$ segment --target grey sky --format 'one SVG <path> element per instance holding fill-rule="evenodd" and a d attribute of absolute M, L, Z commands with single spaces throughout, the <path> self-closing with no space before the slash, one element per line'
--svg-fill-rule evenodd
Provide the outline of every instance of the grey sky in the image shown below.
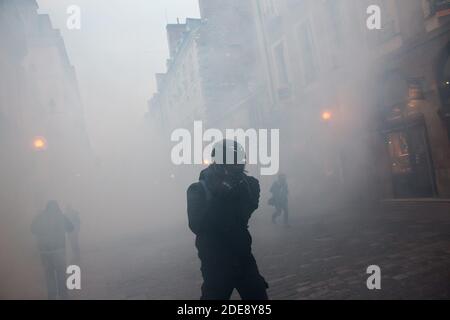
<path fill-rule="evenodd" d="M 126 136 L 133 134 L 129 130 L 140 122 L 146 110 L 146 102 L 155 90 L 154 73 L 165 71 L 165 62 L 168 56 L 165 26 L 167 21 L 174 23 L 178 16 L 183 22 L 186 17 L 199 17 L 198 0 L 45 0 L 38 0 L 41 13 L 49 13 L 54 27 L 61 30 L 71 62 L 75 66 L 83 99 L 88 129 L 95 148 L 107 148 L 107 144 L 117 138 L 114 133 L 121 132 Z M 78 5 L 81 9 L 81 30 L 68 30 L 66 26 L 68 15 L 66 11 L 70 5 Z"/>

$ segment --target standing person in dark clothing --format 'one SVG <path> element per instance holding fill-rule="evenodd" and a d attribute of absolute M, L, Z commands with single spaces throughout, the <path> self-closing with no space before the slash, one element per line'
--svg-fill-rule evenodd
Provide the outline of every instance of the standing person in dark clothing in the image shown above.
<path fill-rule="evenodd" d="M 272 196 L 269 200 L 269 204 L 275 207 L 276 210 L 272 216 L 272 222 L 275 224 L 278 217 L 284 212 L 283 218 L 285 227 L 289 225 L 288 199 L 288 187 L 285 174 L 278 174 L 278 180 L 273 183 L 270 190 Z"/>
<path fill-rule="evenodd" d="M 204 281 L 202 287 L 202 300 L 229 300 L 235 288 L 243 300 L 267 300 L 267 283 L 260 274 L 254 257 L 251 251 L 252 238 L 248 230 L 248 222 L 252 214 L 258 207 L 260 189 L 258 180 L 245 174 L 245 153 L 242 147 L 235 141 L 225 140 L 215 145 L 212 153 L 213 163 L 206 169 L 201 172 L 199 182 L 192 184 L 187 191 L 187 208 L 190 228 L 196 236 L 196 245 L 201 263 L 201 270 Z"/>
<path fill-rule="evenodd" d="M 68 299 L 66 283 L 66 232 L 73 232 L 73 225 L 66 216 L 62 213 L 58 204 L 56 201 L 49 201 L 44 211 L 38 214 L 32 222 L 31 231 L 36 236 L 41 258 L 45 271 L 48 294 L 48 299 L 55 299 L 58 297 L 61 299 Z"/>
<path fill-rule="evenodd" d="M 72 231 L 69 235 L 69 239 L 71 247 L 72 255 L 73 255 L 72 260 L 71 260 L 73 264 L 78 265 L 80 262 L 80 255 L 79 236 L 81 224 L 80 215 L 78 211 L 74 210 L 71 206 L 72 205 L 67 205 L 65 213 L 68 218 L 72 224 L 74 228 L 73 233 Z"/>

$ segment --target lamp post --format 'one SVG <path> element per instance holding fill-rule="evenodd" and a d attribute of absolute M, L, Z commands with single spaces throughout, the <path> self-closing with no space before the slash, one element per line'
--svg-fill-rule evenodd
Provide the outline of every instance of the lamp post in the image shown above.
<path fill-rule="evenodd" d="M 323 121 L 328 122 L 332 120 L 333 116 L 331 112 L 326 110 L 322 112 L 321 117 Z"/>
<path fill-rule="evenodd" d="M 32 146 L 35 151 L 44 151 L 47 149 L 48 143 L 47 145 L 47 141 L 44 137 L 40 136 L 35 136 L 37 137 L 34 137 L 32 142 Z"/>

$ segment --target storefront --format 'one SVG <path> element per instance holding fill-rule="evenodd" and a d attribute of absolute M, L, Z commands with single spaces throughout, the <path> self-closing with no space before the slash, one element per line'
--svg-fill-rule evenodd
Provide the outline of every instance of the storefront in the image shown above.
<path fill-rule="evenodd" d="M 392 184 L 393 196 L 396 198 L 425 198 L 437 196 L 436 185 L 434 175 L 434 171 L 425 123 L 422 115 L 416 115 L 415 117 L 400 119 L 396 121 L 386 122 L 383 132 L 387 151 L 390 163 L 390 169 L 392 177 Z"/>

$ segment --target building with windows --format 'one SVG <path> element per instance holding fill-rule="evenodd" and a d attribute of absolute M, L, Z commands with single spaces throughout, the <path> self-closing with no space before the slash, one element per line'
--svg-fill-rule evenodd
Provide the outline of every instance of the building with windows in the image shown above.
<path fill-rule="evenodd" d="M 197 119 L 204 117 L 204 105 L 200 74 L 199 57 L 199 48 L 197 42 L 201 23 L 200 19 L 187 19 L 185 24 L 167 24 L 167 33 L 170 56 L 167 62 L 167 72 L 156 74 L 157 86 L 157 91 L 148 104 L 151 117 L 159 130 L 169 130 L 172 128 L 182 127 L 187 125 Z"/>
<path fill-rule="evenodd" d="M 395 43 L 388 55 L 383 56 L 383 66 L 376 81 L 379 96 L 378 105 L 381 122 L 380 129 L 383 141 L 388 150 L 387 164 L 384 171 L 389 173 L 390 187 L 389 193 L 398 198 L 429 197 L 441 197 L 448 198 L 450 194 L 450 153 L 448 111 L 445 100 L 445 94 L 447 87 L 446 65 L 449 58 L 450 32 L 448 1 L 399 1 L 390 10 L 394 28 L 387 40 Z"/>
<path fill-rule="evenodd" d="M 260 47 L 266 72 L 266 84 L 271 102 L 270 117 L 274 126 L 280 125 L 284 133 L 284 155 L 281 160 L 283 169 L 306 186 L 298 191 L 299 195 L 309 199 L 335 201 L 375 200 L 386 198 L 425 198 L 450 196 L 450 155 L 448 125 L 448 67 L 450 31 L 449 18 L 449 1 L 407 0 L 377 0 L 373 1 L 349 0 L 300 1 L 292 0 L 254 0 L 254 7 L 257 20 Z M 369 30 L 366 23 L 368 17 L 367 8 L 376 4 L 381 10 L 382 30 Z M 300 161 L 292 162 L 293 156 Z"/>
<path fill-rule="evenodd" d="M 53 28 L 47 15 L 37 14 L 38 6 L 35 0 L 1 0 L 0 5 L 0 151 L 0 201 L 1 205 L 0 224 L 0 248 L 2 264 L 0 268 L 0 274 L 9 276 L 0 279 L 2 289 L 1 298 L 32 298 L 37 296 L 40 287 L 35 285 L 37 276 L 41 272 L 38 268 L 30 227 L 33 216 L 45 207 L 46 202 L 51 199 L 59 200 L 62 207 L 69 202 L 78 206 L 89 194 L 92 172 L 92 153 L 84 122 L 83 111 L 76 78 L 75 71 L 68 58 L 63 40 L 59 31 Z M 27 295 L 23 296 L 17 283 L 27 283 Z"/>
<path fill-rule="evenodd" d="M 36 1 L 29 0 L 1 1 L 0 20 L 0 137 L 2 165 L 2 181 L 9 181 L 14 187 L 8 189 L 15 195 L 9 195 L 8 200 L 15 199 L 23 205 L 25 197 L 30 205 L 40 206 L 49 198 L 65 198 L 69 195 L 79 199 L 83 189 L 82 176 L 87 176 L 84 171 L 92 159 L 91 149 L 85 126 L 81 100 L 79 93 L 75 71 L 68 58 L 63 40 L 59 31 L 53 28 L 48 15 L 37 14 L 38 6 Z"/>
<path fill-rule="evenodd" d="M 173 188 L 180 188 L 180 192 L 185 192 L 186 187 L 197 177 L 199 168 L 195 166 L 176 166 L 170 162 L 171 148 L 171 134 L 175 129 L 184 128 L 193 131 L 194 121 L 202 121 L 204 130 L 211 128 L 223 130 L 229 128 L 254 128 L 265 127 L 264 117 L 268 102 L 261 59 L 258 47 L 257 32 L 252 1 L 231 0 L 227 1 L 217 0 L 199 0 L 200 19 L 188 19 L 183 23 L 168 24 L 166 28 L 169 52 L 166 72 L 156 74 L 157 91 L 149 101 L 147 117 L 152 137 L 158 137 L 154 143 L 163 156 L 153 159 L 153 167 L 158 168 L 155 176 L 173 181 Z"/>
<path fill-rule="evenodd" d="M 251 2 L 239 1 L 199 0 L 201 19 L 186 19 L 186 23 L 167 24 L 167 34 L 170 56 L 167 62 L 167 72 L 156 75 L 157 91 L 149 102 L 149 117 L 155 123 L 154 127 L 168 131 L 181 127 L 191 128 L 194 120 L 203 120 L 207 126 L 217 128 L 259 126 L 262 121 L 261 105 L 265 100 L 260 100 L 261 85 L 260 66 L 256 29 Z"/>
<path fill-rule="evenodd" d="M 150 114 L 167 128 L 186 127 L 195 120 L 205 120 L 209 127 L 252 127 L 279 128 L 281 137 L 281 169 L 299 182 L 298 197 L 314 201 L 370 201 L 389 198 L 446 198 L 450 196 L 449 101 L 449 2 L 440 0 L 341 0 L 305 1 L 291 0 L 254 0 L 247 2 L 200 1 L 202 19 L 191 28 L 186 24 L 168 26 L 170 56 L 167 73 L 157 75 L 158 89 L 150 104 Z M 381 29 L 370 30 L 367 25 L 368 7 L 376 4 L 381 13 Z M 189 85 L 183 84 L 184 79 L 191 81 Z M 184 77 L 183 72 L 196 76 Z M 190 68 L 183 67 L 185 60 Z"/>

